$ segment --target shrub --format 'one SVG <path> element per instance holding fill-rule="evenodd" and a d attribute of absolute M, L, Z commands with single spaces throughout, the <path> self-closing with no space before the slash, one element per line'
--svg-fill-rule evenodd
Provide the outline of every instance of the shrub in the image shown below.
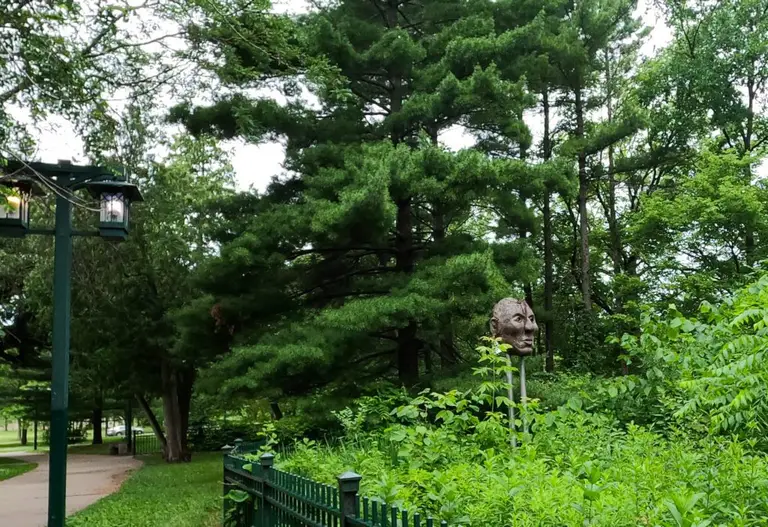
<path fill-rule="evenodd" d="M 337 414 L 347 434 L 339 444 L 299 441 L 289 455 L 279 458 L 279 468 L 331 484 L 340 473 L 352 469 L 363 475 L 362 493 L 388 503 L 441 518 L 456 526 L 559 526 L 594 525 L 615 527 L 645 525 L 756 525 L 768 515 L 768 471 L 768 459 L 748 444 L 717 437 L 698 439 L 670 423 L 664 436 L 650 428 L 631 423 L 620 424 L 611 413 L 588 412 L 583 398 L 574 396 L 554 411 L 544 411 L 535 399 L 524 407 L 515 403 L 518 431 L 525 421 L 530 424 L 530 434 L 515 433 L 519 446 L 513 449 L 506 414 L 509 402 L 503 375 L 509 367 L 492 346 L 480 346 L 480 365 L 474 371 L 481 378 L 473 390 L 438 393 L 427 390 L 390 410 L 377 430 L 366 430 L 367 414 L 381 402 L 370 400 Z M 600 388 L 620 396 L 619 389 L 609 380 L 596 380 Z M 588 379 L 575 378 L 574 383 L 592 386 Z"/>
<path fill-rule="evenodd" d="M 189 428 L 189 447 L 196 451 L 218 451 L 226 445 L 233 445 L 236 439 L 241 439 L 247 441 L 254 441 L 259 435 L 263 427 L 261 424 L 237 423 L 197 423 Z"/>
<path fill-rule="evenodd" d="M 768 448 L 768 363 L 765 359 L 768 348 L 768 274 L 756 282 L 745 287 L 719 306 L 703 302 L 698 318 L 686 318 L 673 304 L 660 316 L 646 310 L 643 317 L 641 336 L 625 335 L 620 341 L 631 359 L 642 364 L 643 376 L 621 382 L 630 388 L 623 400 L 644 398 L 650 421 L 677 419 L 681 425 L 716 434 L 734 434 L 753 441 L 763 449 Z"/>

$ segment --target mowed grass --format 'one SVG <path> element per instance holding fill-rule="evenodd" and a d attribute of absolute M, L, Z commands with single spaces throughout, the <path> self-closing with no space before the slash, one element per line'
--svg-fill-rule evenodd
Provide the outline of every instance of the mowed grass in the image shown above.
<path fill-rule="evenodd" d="M 11 458 L 0 458 L 0 482 L 22 474 L 34 469 L 37 465 L 36 463 L 29 463 L 24 461 Z"/>
<path fill-rule="evenodd" d="M 88 439 L 89 442 L 80 444 L 70 445 L 68 449 L 70 453 L 77 454 L 104 455 L 109 455 L 109 451 L 112 444 L 116 444 L 124 440 L 123 438 L 117 437 L 111 437 L 103 436 L 103 444 L 95 445 L 90 444 L 90 439 Z"/>
<path fill-rule="evenodd" d="M 28 444 L 24 446 L 21 445 L 16 431 L 8 431 L 0 430 L 0 453 L 7 452 L 33 452 L 33 434 L 31 428 L 28 433 Z M 103 436 L 104 445 L 90 445 L 92 434 L 89 430 L 86 438 L 86 442 L 69 446 L 70 452 L 80 454 L 96 454 L 105 455 L 109 454 L 110 443 L 118 443 L 124 438 Z M 38 451 L 46 453 L 49 449 L 48 445 L 42 443 L 43 437 L 42 428 L 39 432 L 39 438 Z"/>
<path fill-rule="evenodd" d="M 144 459 L 145 464 L 126 481 L 119 491 L 103 499 L 68 519 L 66 527 L 212 527 L 220 525 L 222 497 L 222 455 L 218 453 L 194 454 L 192 463 L 178 464 L 166 464 L 157 455 Z"/>
<path fill-rule="evenodd" d="M 32 442 L 30 436 L 30 443 L 28 447 L 22 447 L 22 446 L 18 438 L 17 431 L 6 431 L 0 428 L 0 453 L 11 451 L 25 451 L 32 450 Z"/>

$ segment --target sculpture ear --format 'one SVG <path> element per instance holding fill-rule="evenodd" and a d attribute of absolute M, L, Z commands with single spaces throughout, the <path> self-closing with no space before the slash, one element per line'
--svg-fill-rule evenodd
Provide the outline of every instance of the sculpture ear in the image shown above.
<path fill-rule="evenodd" d="M 490 319 L 490 327 L 491 333 L 494 337 L 498 336 L 498 320 L 495 316 Z"/>

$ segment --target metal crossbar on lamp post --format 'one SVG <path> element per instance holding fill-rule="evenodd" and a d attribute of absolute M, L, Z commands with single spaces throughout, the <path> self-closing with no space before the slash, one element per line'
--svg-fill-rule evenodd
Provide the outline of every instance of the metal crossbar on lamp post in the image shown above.
<path fill-rule="evenodd" d="M 55 239 L 54 260 L 54 296 L 52 364 L 48 515 L 48 527 L 64 527 L 65 519 L 68 410 L 72 248 L 74 236 L 100 236 L 109 240 L 123 240 L 128 236 L 130 203 L 144 200 L 137 187 L 125 181 L 125 177 L 102 167 L 74 165 L 64 161 L 54 164 L 7 161 L 6 166 L 10 176 L 0 177 L 0 184 L 11 188 L 12 194 L 7 199 L 0 195 L 0 236 L 20 238 L 28 234 L 53 235 Z M 77 190 L 85 189 L 101 201 L 99 231 L 77 231 L 72 228 L 72 209 Z M 40 193 L 43 185 L 56 192 L 55 223 L 54 229 L 32 229 L 29 224 L 30 197 Z"/>

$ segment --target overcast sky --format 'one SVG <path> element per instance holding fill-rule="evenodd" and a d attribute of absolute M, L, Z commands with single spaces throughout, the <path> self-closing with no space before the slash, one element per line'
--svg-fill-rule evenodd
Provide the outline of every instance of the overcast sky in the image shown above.
<path fill-rule="evenodd" d="M 280 143 L 247 144 L 233 141 L 226 144 L 232 154 L 232 163 L 235 169 L 238 189 L 245 190 L 252 187 L 258 190 L 263 190 L 273 177 L 283 172 L 284 150 Z M 36 157 L 42 162 L 55 162 L 62 159 L 67 159 L 77 163 L 86 161 L 83 149 L 83 144 L 67 121 L 60 118 L 52 118 L 41 124 L 37 133 L 39 149 Z M 641 51 L 646 56 L 651 56 L 670 41 L 670 33 L 657 10 L 653 8 L 649 0 L 641 0 L 638 9 L 638 14 L 653 31 Z M 442 133 L 440 139 L 443 144 L 454 150 L 473 145 L 473 138 L 458 127 L 454 127 Z M 282 0 L 276 3 L 276 11 L 285 12 L 300 12 L 306 5 L 305 0 Z M 535 137 L 540 136 L 539 120 L 534 111 L 525 117 Z M 16 117 L 23 118 L 23 113 L 19 112 Z"/>

